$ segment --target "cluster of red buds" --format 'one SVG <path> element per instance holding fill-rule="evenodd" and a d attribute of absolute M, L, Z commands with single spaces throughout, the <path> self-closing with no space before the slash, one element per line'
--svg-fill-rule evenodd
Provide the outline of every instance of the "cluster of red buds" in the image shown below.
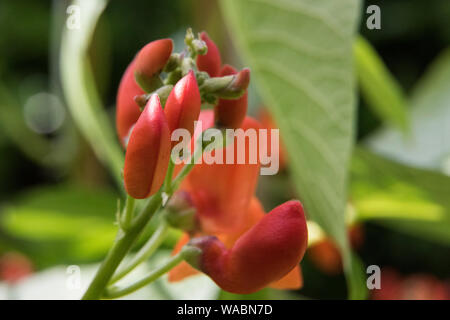
<path fill-rule="evenodd" d="M 239 71 L 228 65 L 222 65 L 220 53 L 215 43 L 203 32 L 196 38 L 189 29 L 185 38 L 186 48 L 182 53 L 173 53 L 173 40 L 163 39 L 151 42 L 142 48 L 125 71 L 118 90 L 116 123 L 119 138 L 126 151 L 124 170 L 124 185 L 129 196 L 139 199 L 150 197 L 160 190 L 167 176 L 182 171 L 184 164 L 175 166 L 174 171 L 168 170 L 173 143 L 170 138 L 173 131 L 180 128 L 187 129 L 195 141 L 194 121 L 202 121 L 202 129 L 217 128 L 263 129 L 260 122 L 247 116 L 247 89 L 250 79 L 250 71 L 246 68 Z M 169 277 L 172 281 L 177 281 L 199 270 L 211 277 L 224 290 L 237 293 L 250 293 L 270 285 L 277 288 L 298 288 L 303 284 L 299 265 L 307 246 L 307 231 L 305 217 L 301 203 L 297 201 L 286 202 L 266 214 L 258 199 L 254 196 L 260 164 L 201 164 L 194 166 L 181 183 L 180 188 L 165 205 L 166 219 L 173 227 L 184 229 L 185 235 L 176 246 L 174 254 L 186 246 L 193 248 L 193 254 L 170 272 Z M 227 144 L 221 151 L 227 153 L 233 148 L 235 157 L 239 152 L 234 144 Z M 213 110 L 200 110 L 204 105 L 211 106 Z M 214 153 L 218 149 L 208 151 Z"/>

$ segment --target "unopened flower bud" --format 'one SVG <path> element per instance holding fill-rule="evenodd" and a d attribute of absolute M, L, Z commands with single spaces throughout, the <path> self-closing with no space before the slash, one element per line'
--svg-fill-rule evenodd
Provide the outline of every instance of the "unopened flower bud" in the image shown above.
<path fill-rule="evenodd" d="M 234 129 L 240 127 L 244 119 L 247 112 L 248 100 L 248 94 L 246 90 L 249 82 L 249 69 L 243 69 L 238 73 L 233 67 L 228 65 L 224 65 L 220 73 L 221 76 L 237 74 L 229 86 L 235 90 L 235 92 L 239 92 L 244 89 L 245 93 L 240 98 L 236 99 L 220 99 L 214 110 L 216 123 L 220 126 Z"/>
<path fill-rule="evenodd" d="M 194 122 L 198 119 L 201 107 L 201 99 L 199 90 L 195 76 L 193 71 L 191 70 L 186 76 L 179 80 L 171 92 L 167 100 L 164 111 L 170 131 L 171 132 L 177 129 L 182 128 L 188 130 L 191 136 L 194 131 Z M 175 140 L 172 144 L 177 144 Z"/>
<path fill-rule="evenodd" d="M 160 72 L 162 71 L 169 60 L 171 56 L 173 45 L 172 39 L 160 39 L 149 43 L 140 50 L 135 59 L 136 61 L 134 73 L 137 82 L 141 87 L 141 88 L 147 92 L 151 92 L 157 89 L 162 83 L 159 77 Z"/>
<path fill-rule="evenodd" d="M 246 91 L 248 87 L 250 80 L 250 71 L 247 67 L 238 72 L 232 67 L 228 65 L 224 65 L 221 71 L 221 76 L 231 75 L 235 75 L 234 76 L 230 84 L 226 88 L 222 90 L 217 92 L 217 95 L 221 98 L 229 99 L 233 99 L 241 97 Z"/>
<path fill-rule="evenodd" d="M 197 39 L 195 39 L 192 41 L 192 45 L 195 51 L 198 55 L 204 55 L 207 53 L 208 49 L 208 48 L 205 42 L 201 40 Z"/>
<path fill-rule="evenodd" d="M 125 158 L 124 175 L 125 188 L 128 194 L 133 197 L 139 199 L 146 198 L 154 194 L 161 186 L 165 178 L 166 173 L 170 157 L 170 152 L 171 146 L 168 125 L 163 112 L 158 95 L 152 95 L 145 108 L 141 114 L 132 131 L 129 140 Z"/>

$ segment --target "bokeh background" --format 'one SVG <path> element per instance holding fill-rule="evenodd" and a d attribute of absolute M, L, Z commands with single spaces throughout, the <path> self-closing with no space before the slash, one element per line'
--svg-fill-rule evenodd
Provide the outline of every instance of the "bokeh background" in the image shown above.
<path fill-rule="evenodd" d="M 115 234 L 114 213 L 120 192 L 112 175 L 99 160 L 76 126 L 67 107 L 61 84 L 59 63 L 62 31 L 66 23 L 68 1 L 1 0 L 0 5 L 0 267 L 0 299 L 15 298 L 78 298 L 82 289 L 67 290 L 68 265 L 87 266 L 85 273 L 89 275 L 105 254 Z M 382 30 L 367 30 L 363 11 L 359 31 L 373 46 L 410 102 L 423 78 L 433 78 L 433 72 L 442 71 L 435 83 L 428 83 L 428 87 L 440 88 L 440 93 L 432 92 L 441 108 L 439 112 L 422 110 L 422 116 L 431 125 L 421 128 L 413 125 L 413 130 L 437 130 L 434 134 L 425 135 L 432 150 L 418 148 L 419 153 L 440 154 L 439 164 L 415 163 L 415 153 L 399 155 L 394 151 L 403 152 L 388 140 L 377 140 L 373 137 L 386 127 L 386 120 L 360 95 L 357 106 L 357 140 L 359 144 L 368 143 L 376 151 L 404 164 L 431 168 L 438 177 L 418 176 L 418 189 L 410 193 L 412 205 L 396 208 L 406 216 L 418 197 L 428 200 L 425 212 L 439 206 L 447 216 L 439 232 L 433 229 L 425 235 L 369 219 L 357 223 L 355 247 L 364 265 L 377 265 L 388 272 L 398 298 L 449 298 L 450 270 L 449 177 L 450 150 L 434 138 L 447 139 L 440 130 L 450 127 L 450 58 L 431 68 L 450 44 L 450 7 L 447 0 L 392 0 L 388 1 L 364 1 L 362 11 L 370 4 L 378 4 L 382 11 Z M 182 49 L 185 30 L 190 26 L 196 31 L 207 30 L 221 50 L 224 61 L 243 66 L 240 54 L 235 49 L 217 2 L 209 0 L 181 1 L 110 1 L 98 23 L 89 52 L 97 89 L 113 126 L 116 91 L 121 75 L 136 52 L 146 43 L 157 38 L 170 37 L 175 40 L 177 50 Z M 339 255 L 330 242 L 303 260 L 304 288 L 297 292 L 266 290 L 251 296 L 236 296 L 221 292 L 207 279 L 190 280 L 172 287 L 162 281 L 138 294 L 135 298 L 188 298 L 194 287 L 201 287 L 199 298 L 299 298 L 346 298 L 345 278 L 339 267 Z M 258 194 L 265 206 L 271 208 L 295 195 L 288 164 L 277 176 L 261 177 Z M 260 116 L 263 104 L 253 86 L 250 95 L 250 114 Z M 163 248 L 170 249 L 179 234 L 174 232 Z M 396 170 L 395 165 L 384 165 L 380 174 Z M 360 188 L 364 193 L 364 185 L 360 176 L 352 188 Z M 400 281 L 407 289 L 408 295 L 398 293 Z M 415 174 L 410 171 L 402 174 L 406 180 Z M 375 174 L 364 179 L 378 179 Z"/>

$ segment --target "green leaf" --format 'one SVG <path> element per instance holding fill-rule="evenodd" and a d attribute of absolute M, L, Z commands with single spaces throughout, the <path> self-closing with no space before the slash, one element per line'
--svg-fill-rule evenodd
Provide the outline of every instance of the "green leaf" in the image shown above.
<path fill-rule="evenodd" d="M 114 224 L 115 219 L 114 215 L 117 195 L 111 191 L 94 190 L 73 186 L 62 185 L 55 187 L 42 187 L 28 191 L 10 204 L 4 207 L 1 213 L 1 225 L 8 236 L 13 238 L 19 249 L 30 255 L 40 267 L 63 263 L 88 262 L 101 258 L 107 251 L 113 241 L 117 228 Z"/>
<path fill-rule="evenodd" d="M 352 55 L 352 47 L 359 16 L 359 0 L 221 0 L 221 5 L 224 16 L 238 49 L 251 69 L 253 77 L 265 104 L 270 110 L 280 128 L 281 135 L 289 153 L 290 167 L 297 190 L 309 216 L 336 240 L 343 253 L 345 267 L 348 275 L 352 270 L 351 256 L 347 241 L 344 215 L 346 200 L 347 174 L 354 136 L 355 94 Z M 354 290 L 356 283 L 350 283 L 350 290 Z"/>
<path fill-rule="evenodd" d="M 105 163 L 116 180 L 118 186 L 122 186 L 121 172 L 124 160 L 123 152 L 111 127 L 109 119 L 103 108 L 100 98 L 97 91 L 93 73 L 88 57 L 88 50 L 96 24 L 107 3 L 107 0 L 74 0 L 73 4 L 78 5 L 80 9 L 81 27 L 77 29 L 64 28 L 61 46 L 61 56 L 60 60 L 62 85 L 72 117 L 86 140 L 89 142 L 99 159 Z"/>
<path fill-rule="evenodd" d="M 450 48 L 443 52 L 429 68 L 414 90 L 411 99 L 411 106 L 410 110 L 411 120 L 410 133 L 406 136 L 396 128 L 388 127 L 384 128 L 370 137 L 367 144 L 371 149 L 394 160 L 396 160 L 408 165 L 450 173 L 449 165 L 450 161 L 450 124 Z"/>
<path fill-rule="evenodd" d="M 367 103 L 381 119 L 387 121 L 391 124 L 397 127 L 405 133 L 408 129 L 409 125 L 407 105 L 407 101 L 400 86 L 384 64 L 382 60 L 378 55 L 374 48 L 363 37 L 358 37 L 354 45 L 354 51 L 356 67 L 359 83 L 363 97 Z"/>
<path fill-rule="evenodd" d="M 386 159 L 361 148 L 356 150 L 352 165 L 351 196 L 357 211 L 359 219 L 366 220 L 372 220 L 403 232 L 443 244 L 450 245 L 450 177 L 435 172 L 406 166 Z"/>

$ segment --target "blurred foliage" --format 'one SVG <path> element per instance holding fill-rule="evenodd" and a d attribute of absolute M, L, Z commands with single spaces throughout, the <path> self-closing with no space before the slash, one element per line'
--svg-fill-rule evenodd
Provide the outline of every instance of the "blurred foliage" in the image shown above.
<path fill-rule="evenodd" d="M 355 205 L 359 219 L 366 220 L 372 219 L 395 229 L 441 243 L 450 245 L 450 177 L 435 172 L 409 167 L 387 160 L 363 149 L 356 149 L 352 167 L 351 194 L 352 203 Z"/>
<path fill-rule="evenodd" d="M 450 156 L 450 125 L 450 48 L 446 48 L 433 62 L 416 86 L 411 96 L 410 113 L 411 130 L 406 136 L 394 128 L 387 125 L 369 137 L 365 142 L 371 149 L 383 155 L 411 166 L 415 166 L 442 172 L 449 174 Z"/>
<path fill-rule="evenodd" d="M 409 127 L 409 121 L 406 97 L 404 95 L 399 85 L 386 68 L 381 59 L 377 54 L 374 48 L 363 37 L 358 37 L 355 42 L 354 47 L 355 62 L 359 83 L 363 96 L 371 108 L 385 121 L 394 125 L 399 128 L 405 133 Z"/>
<path fill-rule="evenodd" d="M 104 188 L 97 190 L 79 186 L 60 185 L 58 186 L 40 187 L 31 190 L 13 200 L 13 204 L 6 204 L 1 212 L 2 237 L 7 239 L 10 246 L 20 250 L 29 255 L 38 267 L 46 267 L 57 264 L 67 264 L 94 261 L 101 258 L 109 247 L 115 235 L 117 229 L 114 224 L 116 205 L 116 194 Z"/>

